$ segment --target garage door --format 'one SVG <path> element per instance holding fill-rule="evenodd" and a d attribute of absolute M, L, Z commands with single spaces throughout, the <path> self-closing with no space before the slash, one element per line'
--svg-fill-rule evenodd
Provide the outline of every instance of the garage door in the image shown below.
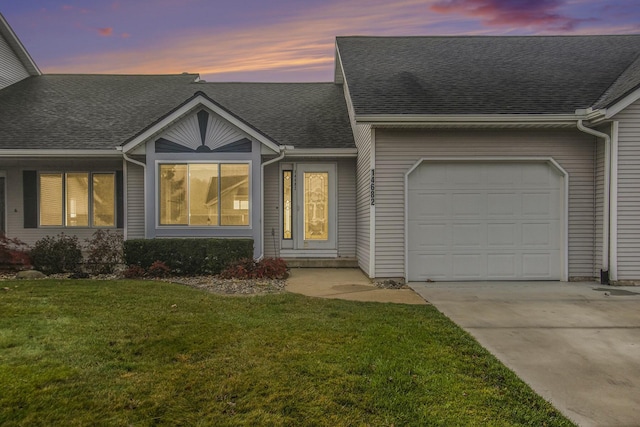
<path fill-rule="evenodd" d="M 563 261 L 563 175 L 549 162 L 501 162 L 477 161 L 465 162 L 435 161 L 422 163 L 408 176 L 408 227 L 407 232 L 408 278 L 413 281 L 516 280 L 561 280 Z"/>

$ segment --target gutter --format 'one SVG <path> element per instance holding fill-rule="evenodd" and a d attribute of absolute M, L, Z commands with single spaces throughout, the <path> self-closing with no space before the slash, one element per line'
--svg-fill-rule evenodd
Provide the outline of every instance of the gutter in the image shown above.
<path fill-rule="evenodd" d="M 603 220 L 602 253 L 602 266 L 600 274 L 600 280 L 601 284 L 608 284 L 610 279 L 610 236 L 611 222 L 615 219 L 611 214 L 611 190 L 617 184 L 611 180 L 611 160 L 612 156 L 611 137 L 605 133 L 597 131 L 591 128 L 585 127 L 582 119 L 578 119 L 577 124 L 577 129 L 583 132 L 597 137 L 603 139 L 605 146 L 604 173 Z"/>
<path fill-rule="evenodd" d="M 278 157 L 267 161 L 261 164 L 261 209 L 262 213 L 261 220 L 261 228 L 262 232 L 261 241 L 260 254 L 257 259 L 260 260 L 264 258 L 264 207 L 264 175 L 265 167 L 271 164 L 278 162 L 284 158 L 287 150 L 292 150 L 295 148 L 292 146 L 280 146 L 279 149 L 280 153 Z"/>

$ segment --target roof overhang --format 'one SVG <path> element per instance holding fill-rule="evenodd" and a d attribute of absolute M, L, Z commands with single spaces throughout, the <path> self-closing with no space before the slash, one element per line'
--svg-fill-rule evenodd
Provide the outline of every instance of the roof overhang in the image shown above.
<path fill-rule="evenodd" d="M 357 148 L 293 148 L 285 150 L 285 155 L 287 158 L 292 157 L 357 157 Z"/>
<path fill-rule="evenodd" d="M 369 124 L 375 127 L 427 127 L 442 128 L 475 127 L 479 128 L 488 127 L 575 127 L 577 120 L 591 121 L 604 115 L 601 110 L 578 110 L 573 114 L 483 114 L 441 115 L 437 114 L 429 115 L 406 115 L 402 114 L 384 115 L 356 115 L 355 119 L 358 123 Z"/>
<path fill-rule="evenodd" d="M 123 153 L 116 149 L 107 149 L 109 150 L 99 149 L 94 150 L 86 149 L 0 149 L 0 158 L 13 157 L 45 157 L 49 158 L 53 157 L 58 158 L 70 158 L 74 157 L 85 158 L 89 157 L 96 158 L 114 157 L 121 158 Z"/>
<path fill-rule="evenodd" d="M 139 145 L 144 143 L 170 126 L 194 110 L 200 107 L 207 108 L 240 129 L 254 139 L 276 152 L 280 151 L 279 145 L 275 142 L 244 121 L 239 118 L 206 96 L 201 92 L 197 92 L 192 98 L 150 126 L 133 138 L 117 148 L 125 153 L 134 149 Z"/>
<path fill-rule="evenodd" d="M 16 34 L 0 12 L 0 33 L 6 38 L 8 43 L 22 63 L 31 76 L 38 76 L 42 74 L 40 70 Z"/>
<path fill-rule="evenodd" d="M 627 95 L 622 98 L 617 102 L 606 108 L 605 118 L 611 118 L 632 104 L 640 99 L 640 88 L 637 88 Z"/>

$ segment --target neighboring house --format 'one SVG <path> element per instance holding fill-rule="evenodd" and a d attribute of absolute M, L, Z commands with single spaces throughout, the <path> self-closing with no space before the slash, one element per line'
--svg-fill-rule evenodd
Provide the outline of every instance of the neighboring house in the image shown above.
<path fill-rule="evenodd" d="M 44 236 L 63 232 L 87 238 L 98 228 L 120 229 L 126 238 L 197 237 L 252 237 L 256 256 L 352 261 L 371 277 L 397 277 L 412 280 L 559 280 L 600 277 L 605 281 L 640 280 L 640 35 L 614 36 L 492 37 L 337 37 L 334 83 L 205 83 L 194 74 L 147 76 L 101 75 L 43 75 L 0 14 L 0 134 L 1 226 L 8 235 L 31 243 Z"/>

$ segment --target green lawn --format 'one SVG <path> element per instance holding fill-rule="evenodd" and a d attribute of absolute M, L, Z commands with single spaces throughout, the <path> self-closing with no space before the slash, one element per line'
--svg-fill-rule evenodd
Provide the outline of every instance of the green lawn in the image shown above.
<path fill-rule="evenodd" d="M 289 294 L 242 297 L 224 297 L 174 284 L 144 281 L 60 281 L 0 282 L 0 425 L 295 425 L 369 425 L 373 426 L 438 425 L 573 425 L 463 332 L 431 306 L 416 306 L 315 299 Z"/>

